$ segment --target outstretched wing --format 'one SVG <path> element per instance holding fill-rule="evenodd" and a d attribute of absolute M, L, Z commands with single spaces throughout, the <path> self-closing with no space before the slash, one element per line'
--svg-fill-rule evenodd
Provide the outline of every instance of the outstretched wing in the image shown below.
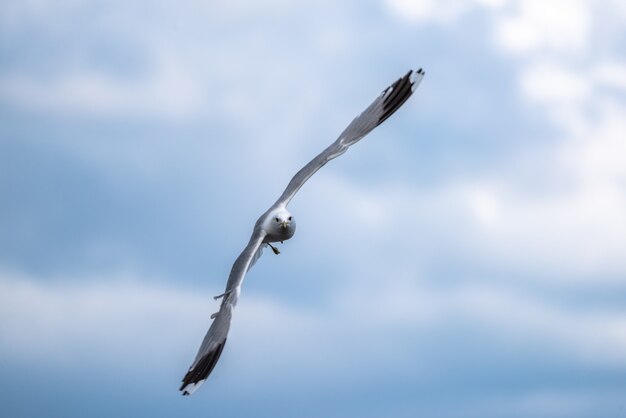
<path fill-rule="evenodd" d="M 211 316 L 213 321 L 207 333 L 189 370 L 182 380 L 182 384 L 179 390 L 185 395 L 190 395 L 205 381 L 215 366 L 223 350 L 229 331 L 233 309 L 237 302 L 243 280 L 247 271 L 260 256 L 265 235 L 261 228 L 256 226 L 248 244 L 233 264 L 224 293 L 216 298 L 223 297 L 219 311 Z"/>
<path fill-rule="evenodd" d="M 273 206 L 282 205 L 286 206 L 301 187 L 311 176 L 329 161 L 344 153 L 350 146 L 358 141 L 382 123 L 404 104 L 406 100 L 410 97 L 421 81 L 425 72 L 421 68 L 417 71 L 411 70 L 403 77 L 399 79 L 386 89 L 358 116 L 354 119 L 342 133 L 339 138 L 301 169 L 292 179 L 283 193 Z"/>

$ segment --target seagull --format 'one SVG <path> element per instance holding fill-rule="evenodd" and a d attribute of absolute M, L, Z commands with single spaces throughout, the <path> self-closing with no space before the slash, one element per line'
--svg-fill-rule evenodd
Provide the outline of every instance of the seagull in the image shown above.
<path fill-rule="evenodd" d="M 341 155 L 352 145 L 358 141 L 387 119 L 403 105 L 416 89 L 425 75 L 421 68 L 416 71 L 411 70 L 388 87 L 359 115 L 352 121 L 336 140 L 295 174 L 280 197 L 256 222 L 249 242 L 235 261 L 230 272 L 224 293 L 214 297 L 215 300 L 222 299 L 219 311 L 211 315 L 212 323 L 202 342 L 195 358 L 184 378 L 180 390 L 184 396 L 193 394 L 208 377 L 214 368 L 224 348 L 230 328 L 233 310 L 237 303 L 245 275 L 260 257 L 263 249 L 268 245 L 277 256 L 280 252 L 272 243 L 283 242 L 293 237 L 296 227 L 295 217 L 287 210 L 287 205 L 307 180 L 329 161 Z"/>

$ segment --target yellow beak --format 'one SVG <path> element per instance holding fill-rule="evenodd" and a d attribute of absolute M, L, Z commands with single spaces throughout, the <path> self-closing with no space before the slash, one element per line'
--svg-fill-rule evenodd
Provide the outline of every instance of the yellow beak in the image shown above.
<path fill-rule="evenodd" d="M 289 224 L 287 221 L 283 221 L 281 224 L 281 228 L 286 229 Z"/>

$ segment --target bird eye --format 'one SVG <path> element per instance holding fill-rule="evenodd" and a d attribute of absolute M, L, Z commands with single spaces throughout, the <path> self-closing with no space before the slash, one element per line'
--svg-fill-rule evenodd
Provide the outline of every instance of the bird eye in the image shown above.
<path fill-rule="evenodd" d="M 288 220 L 291 221 L 292 220 L 292 216 L 289 216 Z"/>
<path fill-rule="evenodd" d="M 275 219 L 276 222 L 280 222 L 279 218 L 277 216 Z"/>

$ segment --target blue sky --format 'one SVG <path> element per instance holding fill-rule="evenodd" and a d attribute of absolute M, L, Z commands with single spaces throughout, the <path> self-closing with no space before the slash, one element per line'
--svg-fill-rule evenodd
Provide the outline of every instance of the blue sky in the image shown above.
<path fill-rule="evenodd" d="M 285 0 L 160 2 L 5 0 L 0 9 L 0 416 L 17 417 L 255 416 L 260 417 L 573 417 L 624 416 L 626 412 L 626 37 L 626 8 L 622 1 L 560 0 L 411 0 L 289 2 Z M 231 264 L 246 243 L 255 219 L 275 200 L 296 170 L 332 141 L 380 91 L 410 68 L 423 67 L 428 74 L 416 94 L 397 114 L 342 157 L 326 166 L 302 188 L 290 207 L 298 221 L 298 232 L 277 257 L 268 251 L 248 274 L 226 349 L 212 376 L 192 398 L 184 398 L 176 391 L 218 304 L 210 298 L 222 291 Z"/>

